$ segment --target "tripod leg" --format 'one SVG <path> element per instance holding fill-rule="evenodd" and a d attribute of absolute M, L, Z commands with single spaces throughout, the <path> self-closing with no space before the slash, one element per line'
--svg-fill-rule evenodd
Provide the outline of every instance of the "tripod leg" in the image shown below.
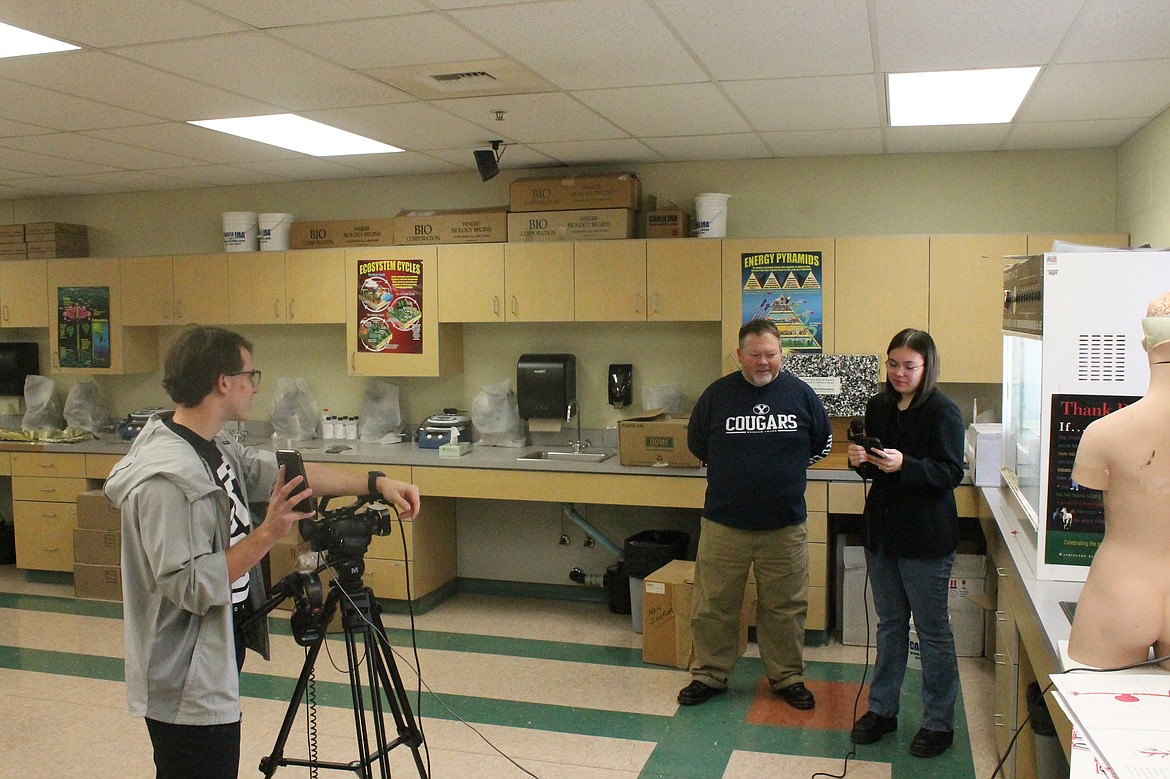
<path fill-rule="evenodd" d="M 367 625 L 367 633 L 374 633 L 372 643 L 367 646 L 372 649 L 370 657 L 375 666 L 397 727 L 398 737 L 397 743 L 406 744 L 411 750 L 421 779 L 427 779 L 426 767 L 419 749 L 424 740 L 416 722 L 409 701 L 409 694 L 405 687 L 393 657 L 392 649 L 387 641 L 383 643 L 386 632 L 381 616 L 381 609 L 373 598 L 373 593 L 367 588 L 370 600 L 374 605 L 371 616 L 373 627 Z"/>

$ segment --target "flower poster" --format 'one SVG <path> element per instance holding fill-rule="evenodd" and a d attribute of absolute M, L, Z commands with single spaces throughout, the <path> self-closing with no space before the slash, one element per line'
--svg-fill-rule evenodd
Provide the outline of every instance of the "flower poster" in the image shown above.
<path fill-rule="evenodd" d="M 359 352 L 391 354 L 421 354 L 423 350 L 422 327 L 424 313 L 422 307 L 423 260 L 384 259 L 358 261 L 357 276 L 357 348 Z"/>
<path fill-rule="evenodd" d="M 59 287 L 56 316 L 57 328 L 57 348 L 60 368 L 111 368 L 110 317 L 110 301 L 109 286 L 94 287 Z"/>
<path fill-rule="evenodd" d="M 758 318 L 772 321 L 778 328 L 784 353 L 821 353 L 823 349 L 823 280 L 822 253 L 818 251 L 803 252 L 761 252 L 741 254 L 742 324 Z"/>

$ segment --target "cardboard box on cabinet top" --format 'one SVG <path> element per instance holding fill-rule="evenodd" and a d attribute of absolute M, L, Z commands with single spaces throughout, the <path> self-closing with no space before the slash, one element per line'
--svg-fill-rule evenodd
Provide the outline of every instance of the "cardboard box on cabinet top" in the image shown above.
<path fill-rule="evenodd" d="M 394 218 L 379 219 L 320 221 L 293 221 L 290 230 L 290 249 L 300 249 L 375 246 L 389 246 L 394 244 Z"/>
<path fill-rule="evenodd" d="M 583 209 L 620 209 L 639 210 L 641 203 L 641 185 L 637 177 L 630 173 L 560 177 L 536 177 L 515 179 L 510 186 L 510 211 L 515 212 L 544 211 Z"/>
<path fill-rule="evenodd" d="M 394 236 L 398 245 L 451 243 L 474 243 L 503 242 L 507 240 L 508 223 L 507 210 L 502 207 L 465 210 L 403 210 L 394 219 Z"/>

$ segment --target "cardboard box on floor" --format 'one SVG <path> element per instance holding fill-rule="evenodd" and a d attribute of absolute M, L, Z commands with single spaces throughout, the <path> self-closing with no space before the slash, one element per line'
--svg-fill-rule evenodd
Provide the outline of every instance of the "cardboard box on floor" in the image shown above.
<path fill-rule="evenodd" d="M 97 530 L 78 528 L 74 530 L 74 562 L 97 565 L 120 566 L 121 536 L 120 531 L 112 530 Z"/>
<path fill-rule="evenodd" d="M 982 555 L 957 554 L 953 565 L 948 594 L 949 615 L 958 656 L 982 656 L 984 652 L 984 611 L 980 603 L 971 598 L 984 592 L 987 559 Z M 842 644 L 861 645 L 872 644 L 876 636 L 877 618 L 872 596 L 872 587 L 868 585 L 866 560 L 863 546 L 845 546 L 842 555 L 844 571 L 842 593 L 843 618 L 842 629 Z M 868 609 L 869 635 L 866 631 L 866 614 L 863 608 L 863 585 L 867 585 L 864 592 L 864 601 Z"/>
<path fill-rule="evenodd" d="M 74 578 L 75 594 L 77 598 L 122 601 L 122 588 L 120 567 L 115 565 L 97 565 L 81 563 L 74 563 Z"/>
<path fill-rule="evenodd" d="M 96 489 L 80 493 L 77 497 L 77 527 L 89 530 L 108 530 L 121 531 L 121 517 L 120 510 L 110 505 L 102 490 Z"/>
<path fill-rule="evenodd" d="M 622 465 L 698 467 L 702 464 L 689 450 L 687 444 L 687 428 L 689 416 L 675 416 L 659 411 L 651 411 L 643 415 L 618 421 L 619 459 Z"/>
<path fill-rule="evenodd" d="M 674 560 L 646 577 L 643 583 L 643 662 L 688 669 L 693 655 L 690 623 L 695 565 L 693 561 Z M 740 619 L 739 655 L 743 655 L 747 642 L 749 620 L 753 620 L 756 607 L 756 593 L 754 582 L 749 578 Z"/>

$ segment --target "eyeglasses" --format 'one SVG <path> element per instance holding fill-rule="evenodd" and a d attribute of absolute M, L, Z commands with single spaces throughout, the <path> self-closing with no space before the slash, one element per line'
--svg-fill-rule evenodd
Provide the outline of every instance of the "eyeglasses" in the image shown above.
<path fill-rule="evenodd" d="M 885 364 L 887 371 L 894 371 L 900 369 L 908 373 L 911 373 L 923 367 L 924 363 L 913 364 L 911 363 L 899 363 L 893 360 L 887 360 Z"/>
<path fill-rule="evenodd" d="M 254 369 L 249 371 L 238 371 L 225 373 L 224 376 L 234 376 L 245 375 L 249 377 L 253 388 L 258 388 L 261 382 L 262 371 Z"/>

